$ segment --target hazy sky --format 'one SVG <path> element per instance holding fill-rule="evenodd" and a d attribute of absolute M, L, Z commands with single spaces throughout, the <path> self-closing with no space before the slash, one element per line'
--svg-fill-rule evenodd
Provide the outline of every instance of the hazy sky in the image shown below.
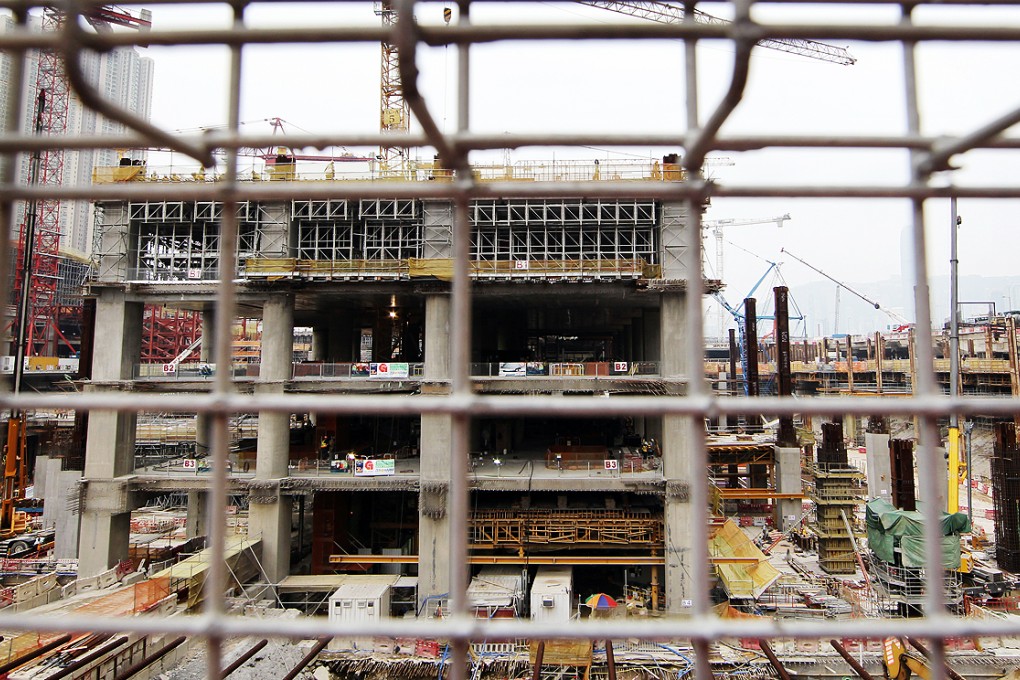
<path fill-rule="evenodd" d="M 679 41 L 605 42 L 501 43 L 472 48 L 472 129 L 485 132 L 568 131 L 682 133 L 686 127 L 683 93 L 683 44 Z M 900 200 L 716 199 L 705 219 L 773 217 L 788 212 L 792 218 L 781 230 L 772 225 L 731 227 L 727 232 L 725 267 L 728 299 L 739 301 L 768 266 L 764 260 L 781 260 L 784 279 L 792 286 L 823 278 L 779 251 L 784 247 L 835 277 L 848 282 L 876 281 L 899 275 L 903 260 L 900 235 L 910 222 L 909 203 Z M 723 129 L 725 133 L 897 134 L 906 130 L 901 48 L 895 44 L 853 42 L 848 45 L 858 64 L 841 66 L 757 48 L 744 101 Z M 246 47 L 242 115 L 246 131 L 270 132 L 266 118 L 281 117 L 291 130 L 374 132 L 378 121 L 380 47 L 374 43 L 335 46 Z M 1020 44 L 923 44 L 919 49 L 922 127 L 925 134 L 953 136 L 965 133 L 1020 106 L 1013 76 L 1020 71 Z M 725 154 L 734 164 L 712 170 L 719 184 L 766 185 L 775 183 L 897 185 L 907 178 L 908 162 L 904 152 L 776 150 Z M 167 128 L 184 131 L 225 121 L 225 48 L 148 48 L 144 53 L 156 61 L 153 121 Z M 959 248 L 961 275 L 1015 276 L 1020 240 L 1016 226 L 1019 201 L 962 201 L 958 209 L 964 219 Z M 286 9 L 253 5 L 247 16 L 252 26 L 377 25 L 372 3 L 289 3 Z M 571 3 L 481 3 L 471 9 L 478 22 L 624 22 L 628 17 Z M 455 49 L 424 48 L 419 64 L 423 88 L 435 116 L 450 130 L 454 129 Z M 1015 186 L 1020 169 L 1020 152 L 986 151 L 958 156 L 959 170 L 939 182 Z M 895 7 L 794 6 L 756 8 L 756 17 L 767 20 L 895 23 Z M 699 52 L 702 118 L 707 118 L 728 82 L 733 50 L 721 41 L 702 42 Z M 1020 26 L 1020 10 L 1013 8 L 918 8 L 914 19 L 929 23 Z M 949 271 L 949 200 L 931 200 L 928 205 L 931 274 L 936 277 Z M 512 159 L 652 158 L 677 149 L 596 149 L 521 149 Z M 225 8 L 200 6 L 182 10 L 158 5 L 153 8 L 153 27 L 210 26 L 228 20 Z M 419 7 L 419 22 L 441 25 L 443 4 Z M 727 6 L 704 4 L 704 10 L 725 17 Z M 708 239 L 709 261 L 714 263 L 714 240 Z M 852 296 L 844 293 L 841 304 L 857 304 Z"/>

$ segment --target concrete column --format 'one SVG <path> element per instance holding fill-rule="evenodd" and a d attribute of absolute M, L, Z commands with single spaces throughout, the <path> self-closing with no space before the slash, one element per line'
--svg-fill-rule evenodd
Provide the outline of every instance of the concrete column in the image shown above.
<path fill-rule="evenodd" d="M 451 302 L 449 296 L 442 294 L 434 294 L 426 296 L 425 323 L 425 341 L 424 376 L 426 381 L 445 381 L 450 379 L 451 369 L 450 344 L 450 324 Z"/>
<path fill-rule="evenodd" d="M 675 293 L 664 293 L 660 302 L 659 326 L 658 333 L 645 333 L 659 339 L 659 351 L 654 356 L 659 356 L 660 366 L 660 373 L 663 378 L 686 380 L 688 376 L 687 356 L 686 303 L 686 295 Z"/>
<path fill-rule="evenodd" d="M 847 441 L 851 443 L 847 446 L 856 446 L 857 437 L 858 421 L 857 416 L 852 414 L 846 414 L 844 417 L 844 435 Z"/>
<path fill-rule="evenodd" d="M 128 202 L 121 200 L 102 202 L 104 228 L 101 237 L 102 241 L 100 249 L 97 253 L 98 261 L 97 281 L 105 283 L 121 283 L 127 279 L 128 270 L 132 263 L 130 255 L 130 223 Z"/>
<path fill-rule="evenodd" d="M 663 416 L 661 444 L 666 492 L 664 503 L 665 527 L 665 598 L 667 611 L 672 614 L 683 614 L 691 611 L 695 585 L 691 579 L 694 550 L 691 528 L 693 522 L 701 520 L 702 509 L 690 505 L 690 484 L 704 482 L 704 472 L 694 470 L 691 442 L 692 423 L 688 417 Z M 659 358 L 661 376 L 668 382 L 680 382 L 685 384 L 688 379 L 685 294 L 680 293 L 664 293 L 661 298 L 658 333 L 646 333 L 646 344 L 651 336 L 659 340 L 659 353 L 651 355 Z"/>
<path fill-rule="evenodd" d="M 797 447 L 775 447 L 775 488 L 778 493 L 803 493 L 801 471 L 801 450 Z M 779 499 L 776 504 L 776 528 L 784 532 L 790 530 L 800 522 L 802 514 L 802 501 L 798 499 Z"/>
<path fill-rule="evenodd" d="M 201 313 L 201 332 L 202 341 L 199 347 L 199 360 L 203 363 L 210 363 L 214 362 L 215 344 L 215 310 L 211 308 L 204 308 Z M 195 432 L 196 439 L 195 452 L 196 456 L 204 456 L 210 454 L 211 438 L 211 420 L 207 414 L 201 413 L 196 415 Z"/>
<path fill-rule="evenodd" d="M 452 446 L 452 417 L 445 415 L 423 415 L 421 423 L 421 463 L 419 538 L 419 605 L 428 597 L 448 592 L 450 563 L 447 547 L 449 543 L 449 520 L 447 512 L 447 502 L 450 479 L 450 454 Z M 426 297 L 424 375 L 426 382 L 445 383 L 450 379 L 451 363 L 449 334 L 451 309 L 449 296 L 445 294 L 431 294 Z M 448 389 L 448 385 L 433 385 L 433 389 Z"/>
<path fill-rule="evenodd" d="M 252 490 L 249 502 L 249 536 L 262 538 L 262 566 L 270 583 L 278 583 L 289 574 L 291 523 L 291 500 L 279 494 L 279 480 L 288 475 L 290 414 L 260 413 L 256 460 L 256 488 Z M 286 380 L 291 378 L 293 345 L 293 298 L 288 295 L 275 295 L 266 300 L 263 307 L 260 374 L 255 386 L 256 392 L 262 394 L 283 394 Z"/>
<path fill-rule="evenodd" d="M 79 504 L 70 500 L 78 496 L 82 471 L 70 470 L 62 470 L 63 459 L 38 456 L 37 461 L 35 483 L 37 497 L 45 500 L 42 518 L 44 527 L 55 529 L 54 556 L 60 559 L 72 559 L 77 558 L 80 516 L 78 510 Z"/>
<path fill-rule="evenodd" d="M 264 212 L 261 219 L 261 234 L 258 257 L 269 258 L 293 257 L 293 249 L 290 242 L 292 237 L 290 226 L 291 221 L 290 208 L 290 200 L 279 203 L 263 203 Z"/>
<path fill-rule="evenodd" d="M 89 417 L 84 475 L 87 481 L 79 547 L 79 575 L 86 577 L 98 574 L 128 556 L 130 505 L 125 484 L 116 478 L 132 473 L 134 462 L 136 413 L 130 412 L 91 411 Z M 96 303 L 96 327 L 103 330 L 103 342 L 96 342 L 93 357 L 92 382 L 85 387 L 88 392 L 117 391 L 132 378 L 134 365 L 139 359 L 142 321 L 142 304 L 128 301 L 123 290 L 102 289 Z"/>
<path fill-rule="evenodd" d="M 890 436 L 886 434 L 872 433 L 865 433 L 866 461 L 866 475 L 868 487 L 868 500 L 879 498 L 892 502 L 891 489 L 891 462 L 889 444 Z"/>
<path fill-rule="evenodd" d="M 421 425 L 421 443 L 419 521 L 418 604 L 421 605 L 426 597 L 449 592 L 450 584 L 449 578 L 450 566 L 448 547 L 450 534 L 448 511 L 448 492 L 450 481 L 450 468 L 449 461 L 452 444 L 452 418 L 444 415 L 423 415 Z"/>
<path fill-rule="evenodd" d="M 189 491 L 187 495 L 187 511 L 186 518 L 185 535 L 187 539 L 208 535 L 209 497 L 207 493 L 200 491 Z"/>
<path fill-rule="evenodd" d="M 202 339 L 199 357 L 200 361 L 206 363 L 211 363 L 214 359 L 215 331 L 215 310 L 211 308 L 203 308 L 201 315 L 201 325 Z"/>
<path fill-rule="evenodd" d="M 426 200 L 422 202 L 423 208 L 423 257 L 430 259 L 443 259 L 452 257 L 453 228 L 453 207 L 451 202 L 447 200 Z"/>
<path fill-rule="evenodd" d="M 324 362 L 328 361 L 328 345 L 329 335 L 326 329 L 320 326 L 317 326 L 312 328 L 312 334 L 310 354 L 310 360 L 317 362 Z"/>
<path fill-rule="evenodd" d="M 329 361 L 340 363 L 349 362 L 355 362 L 360 360 L 360 329 L 357 325 L 357 316 L 346 309 L 332 313 L 328 321 L 327 340 L 328 345 L 326 352 Z"/>
<path fill-rule="evenodd" d="M 690 613 L 696 585 L 691 578 L 695 554 L 691 529 L 694 521 L 702 521 L 702 509 L 692 507 L 690 500 L 690 484 L 695 483 L 705 483 L 704 471 L 697 475 L 693 468 L 690 447 L 691 422 L 689 418 L 678 416 L 664 416 L 662 440 L 663 467 L 666 489 L 664 504 L 665 542 L 665 606 L 668 613 L 676 615 Z"/>

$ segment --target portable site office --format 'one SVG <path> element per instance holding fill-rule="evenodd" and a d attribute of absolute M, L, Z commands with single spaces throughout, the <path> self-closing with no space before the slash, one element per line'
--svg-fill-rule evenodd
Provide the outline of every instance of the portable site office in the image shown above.
<path fill-rule="evenodd" d="M 572 585 L 572 568 L 568 566 L 543 566 L 538 569 L 532 585 L 530 600 L 530 615 L 533 620 L 565 622 L 571 620 L 573 594 Z"/>

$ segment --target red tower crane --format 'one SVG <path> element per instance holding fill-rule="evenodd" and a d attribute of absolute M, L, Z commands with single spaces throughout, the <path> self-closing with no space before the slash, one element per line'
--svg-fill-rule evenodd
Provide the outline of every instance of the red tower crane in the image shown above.
<path fill-rule="evenodd" d="M 52 197 L 26 202 L 16 250 L 15 279 L 11 288 L 18 310 L 14 323 L 14 393 L 20 392 L 26 356 L 56 356 L 58 340 L 71 346 L 60 330 L 61 309 L 57 297 L 59 278 L 59 251 L 61 230 L 60 201 Z M 15 511 L 16 502 L 23 497 L 26 475 L 26 416 L 20 409 L 13 408 L 8 421 L 7 442 L 3 450 L 3 479 L 0 491 L 0 538 L 5 538 L 25 530 L 25 518 Z M 61 137 L 66 133 L 70 98 L 67 76 L 61 59 L 55 51 L 43 50 L 40 54 L 35 88 L 34 133 L 39 136 Z M 32 154 L 28 180 L 31 185 L 57 186 L 63 183 L 64 151 L 58 148 L 46 148 Z M 146 13 L 140 18 L 117 8 L 103 5 L 88 13 L 86 20 L 99 31 L 109 31 L 111 24 L 140 29 L 151 26 Z M 42 22 L 43 31 L 60 31 L 65 17 L 56 9 L 45 7 Z"/>
<path fill-rule="evenodd" d="M 21 361 L 23 356 L 56 356 L 59 342 L 72 346 L 60 329 L 61 309 L 57 294 L 59 279 L 59 253 L 61 230 L 61 203 L 58 199 L 46 198 L 25 203 L 24 218 L 20 226 L 16 254 L 15 277 L 12 287 L 13 300 L 25 308 L 19 312 L 13 335 L 16 339 L 13 354 Z M 53 50 L 41 50 L 35 88 L 34 134 L 41 136 L 61 137 L 66 133 L 70 98 L 67 77 L 59 55 Z M 62 184 L 64 173 L 64 150 L 57 148 L 47 148 L 32 157 L 29 181 L 32 185 L 55 186 Z M 145 11 L 138 18 L 125 10 L 104 5 L 88 13 L 86 18 L 97 31 L 109 31 L 112 24 L 141 30 L 152 26 Z M 63 14 L 52 8 L 44 8 L 41 28 L 45 31 L 59 31 L 64 21 Z"/>

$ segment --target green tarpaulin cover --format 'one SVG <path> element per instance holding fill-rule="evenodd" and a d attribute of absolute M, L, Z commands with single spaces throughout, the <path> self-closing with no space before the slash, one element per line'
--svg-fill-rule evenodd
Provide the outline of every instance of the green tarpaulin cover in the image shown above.
<path fill-rule="evenodd" d="M 909 567 L 923 567 L 925 562 L 923 539 L 923 517 L 920 512 L 899 510 L 883 499 L 873 499 L 866 504 L 866 523 L 869 546 L 879 559 L 891 564 L 896 564 L 895 547 L 899 546 L 901 554 L 900 566 Z M 968 532 L 972 529 L 966 513 L 943 513 L 941 515 L 942 551 L 942 564 L 945 569 L 959 569 L 961 553 L 959 534 Z"/>

